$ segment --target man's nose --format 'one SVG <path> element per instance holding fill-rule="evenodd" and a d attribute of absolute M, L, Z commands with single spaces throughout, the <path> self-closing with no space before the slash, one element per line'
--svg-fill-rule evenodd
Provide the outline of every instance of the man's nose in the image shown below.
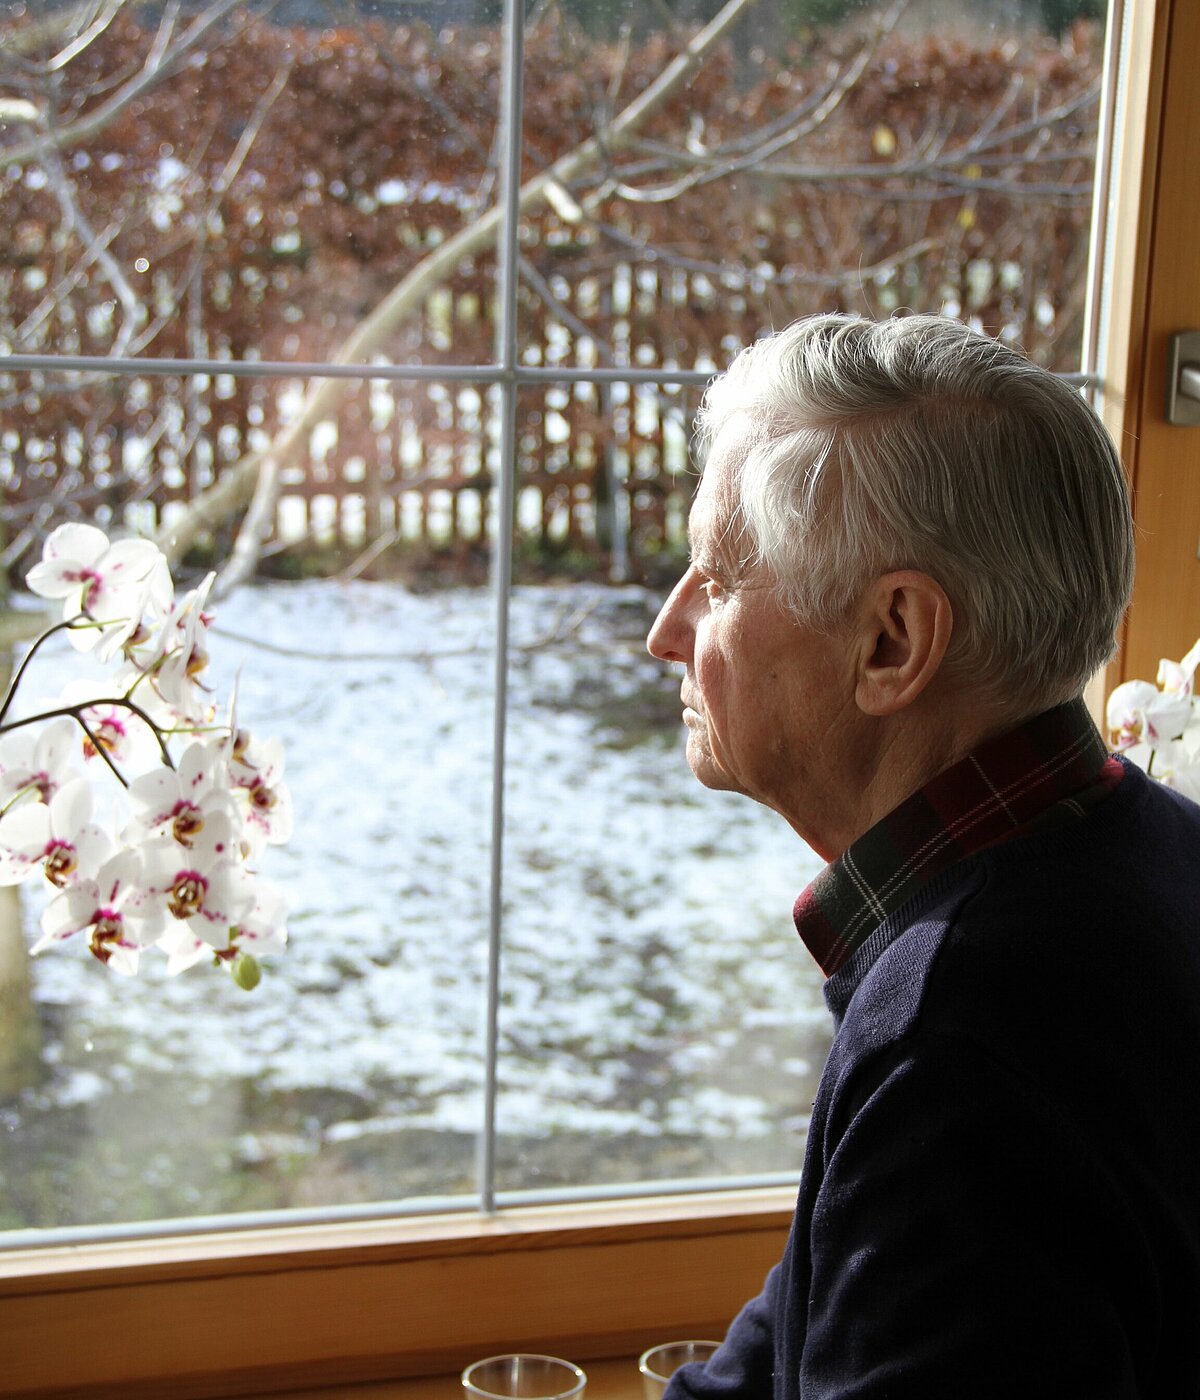
<path fill-rule="evenodd" d="M 691 656 L 693 629 L 687 604 L 694 590 L 689 569 L 666 600 L 648 634 L 647 645 L 650 654 L 663 661 L 689 663 Z"/>

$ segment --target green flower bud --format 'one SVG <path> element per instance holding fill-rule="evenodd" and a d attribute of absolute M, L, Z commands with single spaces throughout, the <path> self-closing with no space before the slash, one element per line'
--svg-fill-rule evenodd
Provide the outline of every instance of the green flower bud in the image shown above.
<path fill-rule="evenodd" d="M 261 981 L 261 967 L 257 959 L 251 955 L 243 952 L 238 954 L 232 965 L 231 972 L 233 978 L 239 987 L 246 991 L 252 991 Z"/>

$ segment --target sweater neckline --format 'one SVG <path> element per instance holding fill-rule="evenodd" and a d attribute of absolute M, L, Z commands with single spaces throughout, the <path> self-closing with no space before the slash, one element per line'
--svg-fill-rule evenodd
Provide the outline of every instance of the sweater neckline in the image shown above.
<path fill-rule="evenodd" d="M 956 888 L 967 894 L 972 886 L 983 883 L 989 866 L 1051 861 L 1056 856 L 1075 856 L 1086 853 L 1104 835 L 1104 829 L 1147 801 L 1153 781 L 1142 770 L 1119 755 L 1112 756 L 1123 769 L 1122 780 L 1078 821 L 1030 830 L 1006 842 L 985 848 L 940 871 L 883 921 L 863 940 L 848 960 L 824 982 L 823 992 L 827 1006 L 838 1025 L 858 988 L 885 950 Z"/>

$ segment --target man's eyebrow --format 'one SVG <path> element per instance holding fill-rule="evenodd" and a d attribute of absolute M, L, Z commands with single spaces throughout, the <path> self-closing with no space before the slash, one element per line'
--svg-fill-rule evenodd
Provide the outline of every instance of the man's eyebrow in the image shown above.
<path fill-rule="evenodd" d="M 724 556 L 718 551 L 705 551 L 698 554 L 691 554 L 691 565 L 704 574 L 725 583 L 731 583 L 737 580 L 740 571 L 734 561 Z"/>

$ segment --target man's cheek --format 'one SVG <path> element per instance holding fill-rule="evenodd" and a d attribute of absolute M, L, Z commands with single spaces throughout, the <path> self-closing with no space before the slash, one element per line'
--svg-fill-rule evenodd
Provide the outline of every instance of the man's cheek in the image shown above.
<path fill-rule="evenodd" d="M 705 711 L 715 714 L 720 709 L 725 691 L 725 668 L 718 654 L 711 647 L 697 651 L 694 663 L 694 672 L 697 690 Z"/>
<path fill-rule="evenodd" d="M 722 717 L 718 712 L 706 709 L 706 735 L 709 751 L 715 764 L 727 775 L 732 777 L 731 756 L 727 743 Z"/>

